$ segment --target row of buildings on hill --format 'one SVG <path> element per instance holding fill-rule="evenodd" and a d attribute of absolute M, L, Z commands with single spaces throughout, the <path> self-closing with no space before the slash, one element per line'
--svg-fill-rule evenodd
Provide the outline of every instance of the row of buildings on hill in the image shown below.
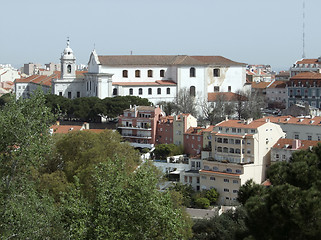
<path fill-rule="evenodd" d="M 301 118 L 288 116 L 268 117 L 256 120 L 251 119 L 245 120 L 226 120 L 214 126 L 202 127 L 197 127 L 197 120 L 189 114 L 182 114 L 175 116 L 166 116 L 160 108 L 147 106 L 134 106 L 129 109 L 125 110 L 123 115 L 119 118 L 118 128 L 121 135 L 135 147 L 151 148 L 158 144 L 170 144 L 183 145 L 185 153 L 189 156 L 189 167 L 181 169 L 179 178 L 182 183 L 192 185 L 195 190 L 215 188 L 220 192 L 220 204 L 235 204 L 239 187 L 251 178 L 257 183 L 263 183 L 266 179 L 265 173 L 267 169 L 273 162 L 282 161 L 288 161 L 293 151 L 304 149 L 314 146 L 321 140 L 321 117 Z"/>

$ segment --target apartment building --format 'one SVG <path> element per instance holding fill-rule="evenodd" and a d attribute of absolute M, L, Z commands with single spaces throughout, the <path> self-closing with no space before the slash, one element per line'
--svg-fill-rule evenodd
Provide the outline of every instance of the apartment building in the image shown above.
<path fill-rule="evenodd" d="M 279 125 L 282 129 L 285 134 L 286 132 L 286 138 L 293 139 L 308 140 L 321 141 L 321 117 L 317 116 L 307 117 L 300 117 L 284 116 L 272 117 L 274 116 L 270 116 L 257 120 L 259 121 L 263 121 L 263 122 L 267 121 L 267 119 L 272 122 Z"/>
<path fill-rule="evenodd" d="M 182 114 L 174 116 L 173 123 L 173 143 L 177 145 L 184 145 L 184 133 L 191 127 L 197 127 L 197 119 L 190 114 Z"/>
<path fill-rule="evenodd" d="M 320 74 L 321 64 L 321 57 L 320 57 L 316 59 L 301 59 L 295 62 L 291 68 L 290 69 L 290 77 L 292 77 L 303 72 L 319 72 Z"/>
<path fill-rule="evenodd" d="M 320 141 L 314 141 L 306 140 L 292 139 L 282 138 L 272 147 L 271 154 L 271 164 L 282 161 L 289 162 L 292 155 L 295 151 L 302 150 L 310 149 L 311 148 L 318 145 L 320 143 L 321 143 Z"/>
<path fill-rule="evenodd" d="M 267 118 L 266 121 L 248 119 L 243 121 L 237 120 L 226 120 L 218 124 L 213 128 L 211 141 L 212 145 L 212 156 L 203 159 L 203 168 L 199 171 L 200 177 L 200 183 L 201 189 L 205 189 L 216 188 L 220 194 L 219 203 L 224 204 L 231 205 L 235 204 L 236 199 L 239 187 L 251 178 L 257 183 L 262 183 L 265 179 L 265 172 L 270 163 L 270 155 L 272 146 L 281 138 L 285 136 L 280 126 L 270 122 Z"/>
<path fill-rule="evenodd" d="M 160 118 L 166 114 L 158 107 L 146 106 L 133 106 L 128 109 L 124 110 L 124 114 L 119 118 L 118 127 L 120 133 L 124 139 L 128 141 L 131 145 L 135 147 L 146 148 L 150 148 L 154 147 L 156 140 L 156 134 L 157 124 Z"/>
<path fill-rule="evenodd" d="M 184 153 L 190 156 L 196 156 L 201 154 L 201 151 L 203 147 L 203 135 L 202 131 L 206 129 L 202 127 L 190 127 L 184 134 Z"/>
<path fill-rule="evenodd" d="M 156 139 L 155 145 L 156 144 L 172 144 L 173 142 L 173 125 L 174 117 L 172 116 L 166 116 L 160 118 L 157 124 Z"/>

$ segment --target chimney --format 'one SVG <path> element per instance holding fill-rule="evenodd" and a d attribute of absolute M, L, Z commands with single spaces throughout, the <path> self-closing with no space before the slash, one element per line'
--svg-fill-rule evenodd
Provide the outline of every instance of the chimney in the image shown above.
<path fill-rule="evenodd" d="M 295 149 L 296 150 L 301 147 L 301 141 L 298 139 L 294 139 L 292 143 L 292 149 Z"/>
<path fill-rule="evenodd" d="M 265 122 L 266 120 L 266 123 L 270 122 L 270 119 L 268 118 L 266 118 Z"/>

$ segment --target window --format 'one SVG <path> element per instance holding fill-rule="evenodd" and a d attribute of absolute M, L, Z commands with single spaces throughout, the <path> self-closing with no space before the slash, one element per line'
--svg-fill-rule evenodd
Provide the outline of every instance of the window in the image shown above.
<path fill-rule="evenodd" d="M 237 131 L 239 133 L 241 133 L 241 129 L 238 128 Z"/>
<path fill-rule="evenodd" d="M 222 152 L 222 147 L 218 147 L 217 150 L 217 152 Z"/>
<path fill-rule="evenodd" d="M 138 78 L 140 77 L 140 70 L 135 70 L 135 77 Z"/>
<path fill-rule="evenodd" d="M 217 138 L 217 142 L 220 143 L 222 143 L 222 138 Z"/>
<path fill-rule="evenodd" d="M 255 133 L 255 129 L 251 129 L 251 133 Z"/>
<path fill-rule="evenodd" d="M 113 91 L 113 95 L 116 96 L 117 94 L 117 88 L 114 88 Z"/>
<path fill-rule="evenodd" d="M 195 97 L 196 93 L 195 95 L 196 89 L 195 91 L 195 86 L 191 86 L 190 89 L 190 96 Z"/>
<path fill-rule="evenodd" d="M 165 77 L 165 70 L 161 69 L 163 70 L 160 70 L 160 77 Z"/>
<path fill-rule="evenodd" d="M 232 169 L 230 168 L 228 168 L 227 167 L 226 172 L 231 173 L 232 171 Z"/>
<path fill-rule="evenodd" d="M 235 152 L 233 148 L 230 148 L 230 151 L 228 152 L 233 153 Z"/>
<path fill-rule="evenodd" d="M 148 94 L 151 95 L 152 93 L 152 88 L 148 88 Z"/>
<path fill-rule="evenodd" d="M 70 100 L 72 96 L 71 93 L 72 92 L 68 92 L 68 97 Z"/>
<path fill-rule="evenodd" d="M 219 92 L 219 88 L 221 87 L 217 86 L 214 86 L 214 92 Z"/>
<path fill-rule="evenodd" d="M 231 86 L 228 86 L 228 92 L 231 92 Z"/>
<path fill-rule="evenodd" d="M 232 128 L 232 133 L 236 133 L 236 128 Z"/>
<path fill-rule="evenodd" d="M 217 69 L 213 69 L 213 76 L 216 77 L 220 77 L 220 69 L 216 68 Z"/>
<path fill-rule="evenodd" d="M 141 88 L 140 87 L 138 91 L 140 96 L 141 95 L 143 94 L 143 89 Z"/>
<path fill-rule="evenodd" d="M 62 96 L 62 92 L 59 92 L 59 96 Z"/>
<path fill-rule="evenodd" d="M 224 179 L 224 182 L 229 182 L 229 179 Z"/>
<path fill-rule="evenodd" d="M 238 183 L 238 180 L 233 180 L 233 183 L 236 184 Z"/>
<path fill-rule="evenodd" d="M 241 170 L 240 169 L 236 169 L 236 173 L 241 174 Z"/>
<path fill-rule="evenodd" d="M 166 94 L 170 94 L 170 88 L 167 88 L 166 92 L 168 93 Z"/>
<path fill-rule="evenodd" d="M 122 74 L 123 78 L 128 78 L 128 71 L 127 70 L 123 70 Z"/>
<path fill-rule="evenodd" d="M 240 149 L 235 149 L 235 153 L 238 154 L 240 154 Z"/>
<path fill-rule="evenodd" d="M 242 142 L 238 139 L 236 139 L 235 142 L 235 144 L 240 144 Z"/>
<path fill-rule="evenodd" d="M 312 136 L 308 136 L 308 140 L 312 140 Z"/>
<path fill-rule="evenodd" d="M 224 188 L 224 192 L 229 192 L 229 189 Z"/>
<path fill-rule="evenodd" d="M 229 148 L 225 147 L 223 148 L 223 152 L 228 153 L 228 149 Z"/>
<path fill-rule="evenodd" d="M 80 93 L 81 92 L 77 91 L 77 98 L 80 98 Z"/>
<path fill-rule="evenodd" d="M 133 95 L 133 89 L 131 87 L 129 90 L 129 95 Z"/>
<path fill-rule="evenodd" d="M 213 171 L 218 171 L 218 167 L 213 167 Z"/>
<path fill-rule="evenodd" d="M 152 70 L 148 70 L 148 74 L 147 74 L 149 78 L 153 77 L 153 71 Z"/>
<path fill-rule="evenodd" d="M 157 88 L 157 94 L 161 94 L 161 88 Z"/>
<path fill-rule="evenodd" d="M 238 190 L 233 190 L 233 193 L 238 193 Z"/>
<path fill-rule="evenodd" d="M 196 71 L 194 67 L 191 67 L 190 70 L 190 77 L 196 77 Z"/>
<path fill-rule="evenodd" d="M 279 154 L 276 154 L 275 158 L 276 156 L 276 159 L 279 159 Z"/>
<path fill-rule="evenodd" d="M 202 179 L 207 179 L 207 177 L 205 176 L 201 176 Z"/>
<path fill-rule="evenodd" d="M 229 144 L 234 144 L 234 139 L 229 139 Z"/>
<path fill-rule="evenodd" d="M 67 65 L 67 73 L 71 73 L 71 65 Z"/>
<path fill-rule="evenodd" d="M 215 181 L 215 177 L 210 177 L 210 180 Z"/>
<path fill-rule="evenodd" d="M 247 154 L 251 154 L 251 150 L 249 149 L 247 149 Z"/>
<path fill-rule="evenodd" d="M 224 138 L 223 141 L 223 143 L 228 143 L 228 139 L 226 138 Z"/>
<path fill-rule="evenodd" d="M 294 138 L 297 139 L 299 139 L 299 135 L 297 133 Z"/>

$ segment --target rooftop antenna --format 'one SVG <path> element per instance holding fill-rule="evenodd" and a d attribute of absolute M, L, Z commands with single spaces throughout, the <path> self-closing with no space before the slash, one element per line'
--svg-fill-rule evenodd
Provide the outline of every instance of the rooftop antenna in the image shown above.
<path fill-rule="evenodd" d="M 306 57 L 305 52 L 305 0 L 303 0 L 303 49 L 302 58 L 304 59 Z"/>

